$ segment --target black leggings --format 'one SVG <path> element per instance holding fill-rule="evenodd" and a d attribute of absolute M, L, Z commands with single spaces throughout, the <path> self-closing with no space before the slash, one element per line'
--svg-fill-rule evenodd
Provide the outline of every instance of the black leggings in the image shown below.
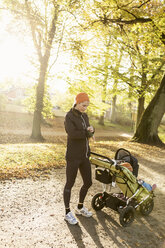
<path fill-rule="evenodd" d="M 74 185 L 78 170 L 79 169 L 81 175 L 83 180 L 83 185 L 80 190 L 79 197 L 79 203 L 83 203 L 88 190 L 92 184 L 91 167 L 91 165 L 88 158 L 84 158 L 86 159 L 80 160 L 67 161 L 66 172 L 66 183 L 64 189 L 64 200 L 65 208 L 69 208 L 71 194 L 71 190 L 73 186 Z"/>

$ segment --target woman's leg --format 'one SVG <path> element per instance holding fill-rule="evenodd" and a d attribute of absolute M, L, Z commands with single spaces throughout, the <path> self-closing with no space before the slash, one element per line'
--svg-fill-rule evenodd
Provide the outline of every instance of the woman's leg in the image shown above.
<path fill-rule="evenodd" d="M 63 198 L 64 196 L 64 204 L 66 209 L 69 209 L 70 205 L 71 190 L 75 182 L 76 177 L 77 175 L 78 169 L 80 162 L 81 161 L 75 160 L 73 161 L 67 161 L 66 170 L 66 183 L 64 189 Z"/>
<path fill-rule="evenodd" d="M 92 180 L 91 165 L 89 159 L 84 159 L 86 160 L 83 160 L 79 168 L 81 176 L 82 176 L 83 181 L 83 185 L 80 190 L 79 197 L 79 204 L 83 204 L 85 198 L 88 191 L 88 190 L 92 184 Z"/>

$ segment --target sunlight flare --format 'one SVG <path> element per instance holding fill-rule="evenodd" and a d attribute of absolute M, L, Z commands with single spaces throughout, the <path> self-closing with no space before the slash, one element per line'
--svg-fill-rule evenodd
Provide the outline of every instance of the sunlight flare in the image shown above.
<path fill-rule="evenodd" d="M 0 69 L 1 67 L 0 79 L 2 80 L 6 78 L 16 78 L 18 77 L 26 71 L 28 67 L 28 64 L 26 58 L 25 49 L 22 43 L 15 38 L 13 37 L 7 37 L 9 38 L 4 40 L 6 41 L 1 42 L 0 47 L 0 55 L 1 53 L 0 60 Z"/>

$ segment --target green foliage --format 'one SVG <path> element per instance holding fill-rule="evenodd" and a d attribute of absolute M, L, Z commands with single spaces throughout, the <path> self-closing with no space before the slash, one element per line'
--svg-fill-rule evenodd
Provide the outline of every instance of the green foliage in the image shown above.
<path fill-rule="evenodd" d="M 88 43 L 86 51 L 85 63 L 81 62 L 82 67 L 81 70 L 86 76 L 85 84 L 91 84 L 91 77 L 95 83 L 92 86 L 98 89 L 99 94 L 102 98 L 102 102 L 109 102 L 113 96 L 117 96 L 120 95 L 120 103 L 126 105 L 128 101 L 125 99 L 129 97 L 129 101 L 137 100 L 141 97 L 146 97 L 146 105 L 150 101 L 153 95 L 156 91 L 160 83 L 163 74 L 165 70 L 164 66 L 165 62 L 164 57 L 164 47 L 161 39 L 164 15 L 162 1 L 157 1 L 152 3 L 143 1 L 140 2 L 136 1 L 127 2 L 127 1 L 98 1 L 94 1 L 93 4 L 89 3 L 87 5 L 88 12 L 85 16 L 86 20 L 90 23 L 92 37 Z M 105 111 L 104 107 L 100 104 L 95 104 L 98 116 Z M 147 20 L 148 17 L 148 23 L 143 24 L 143 21 Z M 137 22 L 133 24 L 133 20 L 138 20 Z M 122 52 L 122 60 L 119 59 Z M 89 21 L 89 15 L 92 19 Z M 128 22 L 133 25 L 127 25 Z"/>
<path fill-rule="evenodd" d="M 28 112 L 30 113 L 34 113 L 35 108 L 36 104 L 36 89 L 37 85 L 34 85 L 32 88 L 27 90 L 27 96 L 25 100 L 24 101 L 25 106 Z M 52 103 L 50 99 L 50 96 L 48 92 L 48 85 L 45 90 L 45 92 L 43 102 L 43 108 L 42 115 L 44 119 L 48 118 L 52 118 L 53 117 L 52 112 L 52 107 L 53 107 Z"/>

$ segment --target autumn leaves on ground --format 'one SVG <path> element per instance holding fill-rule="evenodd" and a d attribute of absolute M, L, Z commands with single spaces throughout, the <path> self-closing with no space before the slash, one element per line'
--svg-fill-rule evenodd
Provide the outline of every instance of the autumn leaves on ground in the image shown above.
<path fill-rule="evenodd" d="M 137 211 L 135 220 L 131 226 L 126 228 L 122 228 L 119 223 L 117 214 L 106 208 L 102 211 L 93 215 L 92 220 L 87 221 L 87 226 L 80 217 L 80 227 L 73 227 L 67 226 L 63 220 L 63 209 L 62 191 L 65 180 L 65 159 L 66 137 L 63 125 L 64 118 L 57 117 L 52 121 L 42 127 L 42 133 L 45 139 L 44 143 L 36 143 L 30 139 L 32 120 L 32 116 L 27 114 L 1 113 L 0 118 L 0 169 L 1 191 L 1 206 L 0 210 L 1 218 L 0 247 L 39 247 L 65 247 L 70 248 L 77 247 L 81 248 L 90 247 L 132 248 L 136 247 L 145 248 L 164 248 L 165 232 L 164 201 L 165 203 L 165 149 L 141 144 L 137 143 L 129 142 L 130 133 L 126 133 L 112 126 L 107 129 L 96 128 L 96 140 L 90 142 L 92 151 L 102 154 L 109 157 L 113 158 L 117 149 L 122 147 L 129 150 L 139 161 L 140 166 L 139 173 L 139 177 L 145 180 L 149 183 L 157 183 L 158 187 L 155 193 L 154 203 L 155 203 L 154 209 L 150 215 L 146 217 L 142 217 Z M 93 170 L 93 185 L 87 197 L 87 207 L 91 208 L 90 203 L 94 194 L 102 190 L 101 184 L 94 179 L 94 167 Z M 76 202 L 75 198 L 81 184 L 80 176 L 73 190 L 72 204 Z M 17 222 L 20 218 L 27 224 L 21 232 Z M 32 234 L 29 228 L 31 224 L 31 218 L 35 220 L 40 220 L 32 225 Z M 36 200 L 41 208 L 36 207 L 33 213 L 28 212 L 35 208 Z M 44 235 L 34 234 L 35 230 L 40 230 Z M 58 225 L 53 222 L 58 217 Z M 52 235 L 54 235 L 54 241 L 51 240 Z M 16 211 L 16 204 L 18 207 L 19 211 Z M 35 212 L 39 215 L 34 217 Z M 19 197 L 15 194 L 22 194 Z M 18 244 L 20 239 L 22 243 Z M 7 233 L 11 234 L 10 238 Z M 41 213 L 38 212 L 42 209 Z"/>

